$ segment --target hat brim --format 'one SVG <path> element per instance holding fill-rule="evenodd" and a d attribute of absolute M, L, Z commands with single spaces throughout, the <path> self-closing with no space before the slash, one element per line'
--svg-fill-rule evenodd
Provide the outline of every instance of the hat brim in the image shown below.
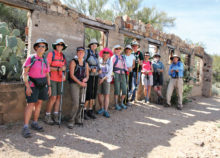
<path fill-rule="evenodd" d="M 135 45 L 139 46 L 137 47 L 140 48 L 140 44 L 132 44 L 131 47 Z"/>
<path fill-rule="evenodd" d="M 60 43 L 53 43 L 52 46 L 53 49 L 56 50 L 56 45 Z M 63 45 L 64 45 L 62 50 L 64 50 L 68 47 L 64 42 Z"/>
<path fill-rule="evenodd" d="M 132 50 L 134 49 L 126 47 L 125 49 L 124 47 L 124 50 L 128 49 Z"/>
<path fill-rule="evenodd" d="M 43 42 L 39 42 L 39 43 L 35 43 L 33 46 L 34 50 L 36 51 L 35 47 L 40 43 L 43 43 L 47 46 L 46 47 L 45 53 L 48 49 L 48 43 Z"/>
<path fill-rule="evenodd" d="M 175 57 L 178 58 L 178 61 L 181 61 L 180 57 L 176 56 L 174 57 L 170 57 L 170 60 L 173 60 Z"/>
<path fill-rule="evenodd" d="M 88 45 L 89 49 L 92 44 L 96 44 L 98 48 L 100 45 L 101 44 L 94 42 L 96 43 L 91 43 Z"/>
<path fill-rule="evenodd" d="M 161 58 L 161 56 L 157 54 L 158 55 L 154 55 L 153 57 L 157 57 L 157 56 Z"/>
<path fill-rule="evenodd" d="M 109 52 L 110 57 L 114 56 L 113 55 L 113 53 L 110 49 L 106 50 L 108 49 L 104 49 L 100 51 L 99 54 L 100 57 L 103 57 L 103 53 L 105 52 Z"/>

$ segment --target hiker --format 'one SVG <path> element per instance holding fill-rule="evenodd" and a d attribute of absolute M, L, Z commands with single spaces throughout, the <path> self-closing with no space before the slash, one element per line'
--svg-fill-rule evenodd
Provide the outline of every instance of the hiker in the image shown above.
<path fill-rule="evenodd" d="M 142 52 L 138 49 L 140 49 L 140 46 L 138 42 L 136 41 L 132 41 L 131 45 L 133 50 L 133 53 L 132 53 L 135 57 L 135 67 L 133 69 L 133 74 L 132 78 L 133 84 L 132 86 L 133 92 L 132 96 L 131 101 L 134 101 L 136 96 L 136 92 L 138 88 L 140 80 L 141 73 L 143 61 L 144 59 Z"/>
<path fill-rule="evenodd" d="M 63 52 L 67 47 L 63 39 L 57 39 L 55 43 L 52 44 L 53 51 L 49 53 L 47 57 L 50 68 L 51 89 L 52 91 L 51 96 L 48 101 L 46 109 L 45 122 L 46 123 L 50 125 L 54 125 L 54 124 L 58 125 L 59 123 L 59 109 L 61 97 L 61 88 L 62 80 L 64 83 L 65 79 L 65 74 L 62 73 L 66 71 L 66 61 L 65 56 L 63 53 Z M 54 110 L 53 117 L 52 117 L 51 113 L 54 106 Z"/>
<path fill-rule="evenodd" d="M 32 111 L 34 110 L 34 114 L 33 121 L 31 124 L 31 128 L 36 131 L 43 132 L 43 127 L 41 127 L 38 123 L 38 118 L 40 113 L 41 107 L 43 100 L 48 100 L 48 96 L 52 95 L 51 94 L 51 90 L 50 75 L 49 76 L 50 68 L 46 58 L 44 58 L 44 54 L 48 49 L 48 44 L 45 39 L 38 39 L 33 46 L 33 47 L 36 52 L 36 53 L 28 57 L 25 62 L 23 68 L 23 78 L 25 85 L 25 91 L 27 106 L 25 107 L 24 118 L 24 126 L 22 130 L 22 136 L 26 138 L 31 137 L 31 133 L 30 133 L 28 125 L 32 115 Z"/>
<path fill-rule="evenodd" d="M 70 71 L 69 74 L 69 80 L 71 93 L 72 103 L 72 108 L 70 116 L 70 119 L 67 125 L 68 127 L 68 128 L 72 129 L 74 126 L 74 124 L 79 125 L 83 125 L 82 120 L 80 120 L 80 115 L 83 115 L 79 112 L 83 111 L 81 109 L 80 103 L 83 90 L 83 88 L 87 87 L 87 82 L 89 78 L 89 69 L 88 65 L 83 58 L 85 54 L 85 50 L 84 47 L 77 47 L 76 51 L 77 57 L 78 58 L 73 58 L 69 66 Z"/>
<path fill-rule="evenodd" d="M 99 74 L 98 93 L 98 97 L 100 108 L 97 113 L 99 114 L 103 114 L 104 117 L 109 118 L 110 116 L 109 112 L 108 111 L 109 101 L 110 87 L 110 83 L 112 80 L 113 63 L 111 62 L 110 57 L 114 56 L 113 55 L 113 53 L 110 49 L 106 48 L 103 48 L 105 49 L 101 50 L 99 54 L 100 58 L 99 62 L 100 64 L 101 74 Z"/>
<path fill-rule="evenodd" d="M 180 57 L 177 55 L 173 55 L 170 59 L 172 60 L 172 64 L 170 65 L 168 73 L 171 78 L 170 79 L 167 91 L 167 105 L 166 103 L 165 107 L 170 107 L 171 105 L 170 101 L 174 88 L 177 88 L 178 99 L 178 104 L 177 108 L 178 110 L 182 110 L 183 107 L 182 102 L 183 84 L 183 80 L 184 66 L 182 62 L 181 61 Z"/>
<path fill-rule="evenodd" d="M 164 66 L 162 62 L 160 60 L 161 57 L 159 53 L 155 53 L 153 57 L 153 61 L 152 63 L 154 71 L 153 74 L 153 86 L 154 90 L 156 93 L 158 97 L 158 104 L 162 104 L 164 98 L 163 97 L 162 92 L 163 78 Z"/>
<path fill-rule="evenodd" d="M 95 102 L 97 91 L 98 80 L 98 76 L 100 72 L 100 68 L 99 65 L 97 49 L 99 46 L 99 44 L 96 39 L 91 39 L 91 40 L 88 46 L 89 48 L 86 52 L 85 56 L 84 57 L 85 61 L 88 62 L 89 68 L 89 79 L 87 83 L 86 98 L 85 106 L 85 110 L 84 119 L 87 120 L 90 118 L 95 119 L 96 119 L 96 117 L 94 113 L 93 109 Z"/>
<path fill-rule="evenodd" d="M 129 72 L 127 76 L 126 75 L 127 87 L 127 96 L 126 100 L 127 106 L 130 106 L 129 99 L 127 98 L 130 98 L 132 91 L 132 79 L 133 71 L 132 71 L 135 66 L 135 58 L 133 54 L 131 54 L 133 50 L 132 49 L 131 45 L 126 45 L 126 46 L 124 50 L 124 54 L 126 55 L 124 55 L 126 63 L 127 69 L 128 67 L 128 72 Z"/>
<path fill-rule="evenodd" d="M 114 88 L 115 104 L 115 108 L 116 110 L 127 109 L 127 106 L 123 103 L 127 92 L 126 85 L 126 79 L 127 67 L 125 62 L 125 58 L 122 54 L 121 56 L 122 51 L 122 47 L 119 45 L 115 45 L 113 49 L 113 51 L 114 55 L 112 56 L 111 60 L 113 64 L 114 80 Z M 121 101 L 120 106 L 118 102 L 120 91 L 122 91 L 122 95 L 120 101 Z"/>
<path fill-rule="evenodd" d="M 151 88 L 153 84 L 153 74 L 154 70 L 151 62 L 149 59 L 150 58 L 150 54 L 149 52 L 145 52 L 144 57 L 144 61 L 142 67 L 142 71 L 141 69 L 142 75 L 141 77 L 142 81 L 142 85 L 144 85 L 144 89 L 145 103 L 149 103 L 150 98 L 151 94 Z"/>

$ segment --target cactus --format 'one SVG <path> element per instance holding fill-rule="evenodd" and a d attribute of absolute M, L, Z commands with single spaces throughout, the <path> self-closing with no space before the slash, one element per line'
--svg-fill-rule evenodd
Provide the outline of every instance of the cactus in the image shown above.
<path fill-rule="evenodd" d="M 20 30 L 16 29 L 15 28 L 12 32 L 12 35 L 16 37 L 19 37 L 20 35 Z"/>
<path fill-rule="evenodd" d="M 20 80 L 21 73 L 22 69 L 22 63 L 24 60 L 24 56 L 25 56 L 24 52 L 25 44 L 19 37 L 20 36 L 20 32 L 18 29 L 14 29 L 14 30 L 10 32 L 10 29 L 9 29 L 7 24 L 3 22 L 0 22 L 0 33 L 1 37 L 0 44 L 0 81 L 4 80 L 8 81 L 15 80 Z"/>
<path fill-rule="evenodd" d="M 8 39 L 8 47 L 12 49 L 13 48 L 16 46 L 17 46 L 17 40 L 15 36 L 9 36 Z"/>

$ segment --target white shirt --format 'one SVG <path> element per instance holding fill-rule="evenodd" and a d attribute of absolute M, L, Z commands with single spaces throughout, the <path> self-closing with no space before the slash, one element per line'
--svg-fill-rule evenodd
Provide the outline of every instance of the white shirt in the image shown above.
<path fill-rule="evenodd" d="M 135 59 L 135 56 L 132 54 L 128 55 L 130 56 L 124 55 L 127 67 L 127 68 L 131 68 Z"/>

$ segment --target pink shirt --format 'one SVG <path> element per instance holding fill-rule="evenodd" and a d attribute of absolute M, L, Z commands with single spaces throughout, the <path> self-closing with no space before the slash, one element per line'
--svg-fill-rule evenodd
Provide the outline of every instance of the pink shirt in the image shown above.
<path fill-rule="evenodd" d="M 32 55 L 27 58 L 24 64 L 24 67 L 29 67 L 31 66 L 31 68 L 29 70 L 28 75 L 33 78 L 42 78 L 46 77 L 46 74 L 51 71 L 50 70 L 49 64 L 47 67 L 46 65 L 41 57 L 37 56 L 37 54 L 34 54 L 36 60 L 32 66 L 30 64 L 31 64 L 31 59 Z M 31 82 L 28 83 L 32 86 L 30 87 L 34 87 L 34 84 Z M 43 61 L 43 73 L 41 73 L 42 63 Z M 41 61 L 37 60 L 40 59 L 41 59 Z M 47 59 L 46 60 L 47 62 Z"/>
<path fill-rule="evenodd" d="M 145 62 L 147 61 L 143 61 L 142 72 L 151 71 L 152 71 L 151 67 L 152 63 L 150 65 L 150 61 Z M 152 75 L 152 72 L 149 72 L 148 75 Z"/>
<path fill-rule="evenodd" d="M 119 56 L 118 57 L 118 61 L 116 65 L 115 66 L 116 68 L 125 69 L 127 71 L 128 70 L 125 62 L 125 57 L 123 61 L 123 59 L 121 55 Z M 113 65 L 113 67 L 116 60 L 116 56 L 115 54 L 112 58 Z M 120 74 L 121 72 L 120 70 L 116 71 L 115 72 Z M 122 73 L 123 74 L 126 72 L 122 71 Z"/>

